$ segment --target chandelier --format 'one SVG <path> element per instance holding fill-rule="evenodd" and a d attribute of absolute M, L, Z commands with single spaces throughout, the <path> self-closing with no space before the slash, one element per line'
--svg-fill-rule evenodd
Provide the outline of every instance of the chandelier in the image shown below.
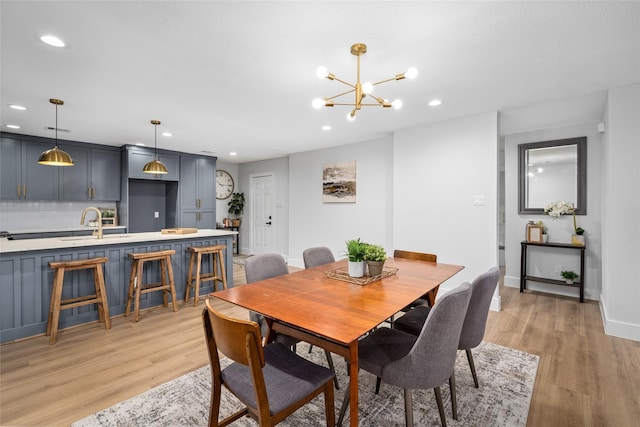
<path fill-rule="evenodd" d="M 154 159 L 144 165 L 143 170 L 144 173 L 155 174 L 167 174 L 168 170 L 164 164 L 158 160 L 157 153 L 157 126 L 161 124 L 161 122 L 157 120 L 151 120 L 150 123 L 154 125 L 155 132 L 154 141 Z"/>
<path fill-rule="evenodd" d="M 355 120 L 356 112 L 365 106 L 380 106 L 386 108 L 393 107 L 398 110 L 402 105 L 402 101 L 397 99 L 392 102 L 372 94 L 374 86 L 394 80 L 401 80 L 405 78 L 412 79 L 416 77 L 418 72 L 414 67 L 410 68 L 405 72 L 390 78 L 373 83 L 366 82 L 361 84 L 360 77 L 360 56 L 366 53 L 367 49 L 366 45 L 362 43 L 358 43 L 351 46 L 351 54 L 357 57 L 357 76 L 355 84 L 349 83 L 328 72 L 327 67 L 318 67 L 317 72 L 318 78 L 326 78 L 330 80 L 335 80 L 352 88 L 351 90 L 329 97 L 314 99 L 312 105 L 316 108 L 321 108 L 322 106 L 331 107 L 338 105 L 343 105 L 355 107 L 346 117 L 351 121 Z M 334 102 L 335 99 L 351 93 L 355 93 L 355 101 L 352 103 L 346 103 Z M 376 102 L 366 103 L 362 101 L 368 96 Z"/>
<path fill-rule="evenodd" d="M 73 166 L 74 164 L 70 155 L 59 148 L 57 135 L 58 129 L 58 106 L 64 104 L 64 100 L 54 99 L 50 99 L 49 102 L 55 105 L 55 146 L 51 149 L 47 150 L 41 154 L 38 160 L 39 164 L 51 166 Z"/>

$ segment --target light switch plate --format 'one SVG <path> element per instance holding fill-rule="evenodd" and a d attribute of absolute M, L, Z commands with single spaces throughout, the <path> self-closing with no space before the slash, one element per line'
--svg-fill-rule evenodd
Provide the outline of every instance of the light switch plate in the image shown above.
<path fill-rule="evenodd" d="M 485 204 L 485 196 L 483 195 L 474 195 L 473 200 L 473 205 L 476 206 L 484 206 Z"/>
<path fill-rule="evenodd" d="M 154 218 L 159 218 L 159 212 L 155 211 L 157 212 L 154 212 Z"/>

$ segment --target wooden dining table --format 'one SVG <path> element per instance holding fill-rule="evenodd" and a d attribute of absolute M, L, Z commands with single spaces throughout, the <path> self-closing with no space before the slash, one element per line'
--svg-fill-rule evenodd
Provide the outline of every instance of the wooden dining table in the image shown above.
<path fill-rule="evenodd" d="M 358 284 L 334 278 L 343 276 L 348 264 L 346 260 L 294 272 L 284 275 L 212 293 L 209 295 L 264 315 L 270 328 L 267 342 L 273 340 L 275 333 L 283 333 L 323 348 L 343 357 L 350 362 L 350 426 L 358 426 L 358 339 L 414 301 L 441 284 L 463 269 L 463 266 L 398 258 L 388 258 L 385 264 L 384 278 L 365 284 Z"/>

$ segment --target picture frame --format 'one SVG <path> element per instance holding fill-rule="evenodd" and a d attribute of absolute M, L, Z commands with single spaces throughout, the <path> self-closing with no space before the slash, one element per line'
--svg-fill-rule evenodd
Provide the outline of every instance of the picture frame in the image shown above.
<path fill-rule="evenodd" d="M 533 243 L 543 243 L 543 227 L 541 226 L 529 226 L 527 232 L 527 241 Z"/>

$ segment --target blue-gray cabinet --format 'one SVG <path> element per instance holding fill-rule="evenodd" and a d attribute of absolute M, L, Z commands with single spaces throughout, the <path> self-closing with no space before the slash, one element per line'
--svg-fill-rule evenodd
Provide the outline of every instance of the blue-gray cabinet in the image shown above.
<path fill-rule="evenodd" d="M 58 168 L 38 164 L 39 157 L 46 150 L 53 148 L 54 144 L 41 142 L 27 141 L 2 134 L 0 146 L 0 164 L 1 168 L 0 175 L 1 187 L 0 196 L 1 200 L 58 200 Z"/>
<path fill-rule="evenodd" d="M 141 147 L 126 146 L 128 170 L 128 174 L 127 178 L 136 179 L 171 181 L 179 181 L 180 157 L 178 154 L 172 154 L 160 151 L 157 152 L 158 160 L 167 166 L 168 173 L 156 175 L 143 172 L 144 165 L 154 159 L 154 150 Z"/>
<path fill-rule="evenodd" d="M 121 170 L 119 149 L 107 147 L 101 148 L 97 145 L 64 141 L 59 143 L 60 148 L 69 153 L 74 161 L 74 166 L 64 167 L 55 167 L 37 164 L 38 160 L 43 152 L 54 147 L 55 141 L 51 139 L 8 134 L 2 133 L 0 149 L 0 200 L 77 201 L 91 200 L 114 201 L 120 200 L 120 188 Z"/>
<path fill-rule="evenodd" d="M 181 155 L 180 160 L 180 183 L 179 187 L 180 199 L 181 227 L 209 228 L 215 228 L 215 188 L 216 158 L 185 155 Z"/>
<path fill-rule="evenodd" d="M 59 144 L 61 148 L 72 156 L 75 166 L 60 168 L 60 200 L 71 201 L 99 200 L 104 201 L 120 201 L 120 180 L 121 176 L 120 153 L 118 149 L 112 149 L 92 148 L 86 145 Z"/>
<path fill-rule="evenodd" d="M 233 247 L 231 235 L 200 237 L 186 237 L 174 240 L 162 240 L 41 250 L 5 253 L 0 258 L 0 343 L 45 333 L 46 329 L 53 277 L 53 272 L 47 264 L 52 261 L 67 261 L 97 257 L 108 257 L 104 270 L 106 291 L 111 316 L 123 314 L 126 306 L 128 285 L 131 269 L 131 261 L 127 254 L 133 252 L 147 252 L 172 249 L 177 252 L 172 257 L 172 266 L 179 307 L 183 304 L 189 261 L 188 246 L 206 246 L 224 244 L 227 248 L 224 255 L 228 286 L 233 286 Z M 64 275 L 63 299 L 71 298 L 94 293 L 93 280 L 90 272 L 81 270 Z M 98 320 L 98 313 L 94 304 L 61 311 L 60 317 L 60 329 Z M 162 304 L 162 293 L 150 293 L 141 296 L 141 307 L 145 308 Z M 145 266 L 145 274 L 149 281 L 160 278 L 156 263 L 150 263 L 149 267 Z M 204 295 L 213 291 L 212 282 L 204 282 L 199 294 Z M 168 309 L 167 315 L 173 313 Z"/>

